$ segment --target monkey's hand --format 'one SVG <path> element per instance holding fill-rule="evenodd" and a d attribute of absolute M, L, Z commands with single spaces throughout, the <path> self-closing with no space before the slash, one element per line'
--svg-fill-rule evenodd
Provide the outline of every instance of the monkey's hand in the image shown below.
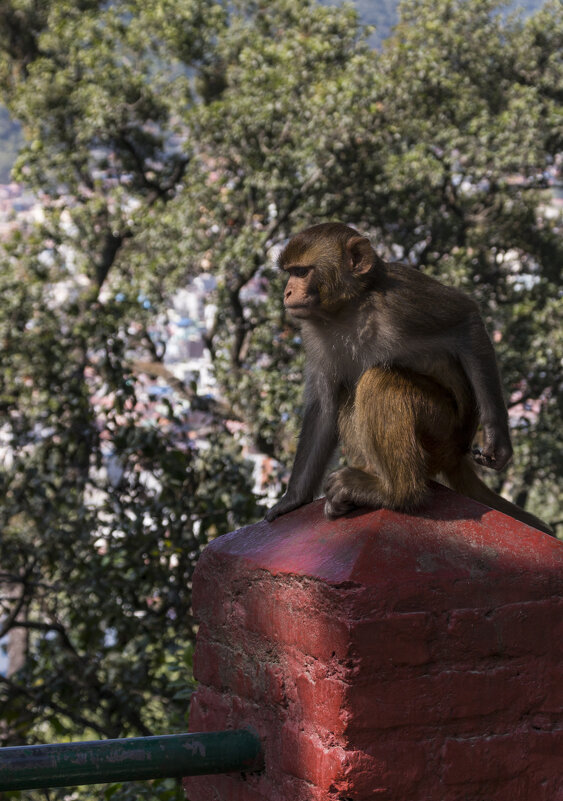
<path fill-rule="evenodd" d="M 475 447 L 472 451 L 473 459 L 480 465 L 497 470 L 503 469 L 510 459 L 513 451 L 508 431 L 503 431 L 496 427 L 484 427 L 484 442 L 481 448 Z"/>
<path fill-rule="evenodd" d="M 312 501 L 314 497 L 306 498 L 302 498 L 288 492 L 266 513 L 265 518 L 269 523 L 276 518 Z"/>

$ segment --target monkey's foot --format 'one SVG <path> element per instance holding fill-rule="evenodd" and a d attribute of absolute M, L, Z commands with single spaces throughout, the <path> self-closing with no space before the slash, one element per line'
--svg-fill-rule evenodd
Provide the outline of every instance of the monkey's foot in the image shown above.
<path fill-rule="evenodd" d="M 326 498 L 324 508 L 324 514 L 327 519 L 335 519 L 346 514 L 356 508 L 356 504 L 350 500 L 344 495 L 337 494 L 331 499 Z"/>
<path fill-rule="evenodd" d="M 381 505 L 381 500 L 377 491 L 377 479 L 364 471 L 359 469 L 346 467 L 336 471 L 328 477 L 325 486 L 326 499 L 324 509 L 324 514 L 329 520 L 344 515 L 357 507 L 366 506 L 377 508 Z"/>
<path fill-rule="evenodd" d="M 326 499 L 324 509 L 325 516 L 329 519 L 334 519 L 345 514 L 355 508 L 356 506 L 352 496 L 349 480 L 350 468 L 344 468 L 334 472 L 328 476 L 325 486 L 325 491 Z"/>
<path fill-rule="evenodd" d="M 265 514 L 265 520 L 271 522 L 278 517 L 287 513 L 299 507 L 312 501 L 313 497 L 305 497 L 297 496 L 287 493 Z"/>

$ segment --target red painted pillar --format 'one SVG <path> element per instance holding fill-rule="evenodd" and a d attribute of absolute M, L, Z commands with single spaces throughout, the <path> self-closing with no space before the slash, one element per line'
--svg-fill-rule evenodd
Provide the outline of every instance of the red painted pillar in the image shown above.
<path fill-rule="evenodd" d="M 203 731 L 251 726 L 262 736 L 266 767 L 261 774 L 194 777 L 185 780 L 189 801 L 563 801 L 563 545 L 554 539 L 437 485 L 426 507 L 416 517 L 385 510 L 353 514 L 332 522 L 323 519 L 320 501 L 274 521 L 248 527 L 214 541 L 202 554 L 194 579 L 194 608 L 200 621 L 195 670 L 200 683 L 191 706 L 190 730 Z"/>

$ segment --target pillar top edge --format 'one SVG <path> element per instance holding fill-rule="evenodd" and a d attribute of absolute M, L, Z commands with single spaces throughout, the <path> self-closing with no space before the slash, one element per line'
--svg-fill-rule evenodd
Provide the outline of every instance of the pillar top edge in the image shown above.
<path fill-rule="evenodd" d="M 417 583 L 448 582 L 459 580 L 494 582 L 501 577 L 513 579 L 525 573 L 530 577 L 537 575 L 541 597 L 548 593 L 563 593 L 563 543 L 514 519 L 462 496 L 438 484 L 434 484 L 426 505 L 415 514 L 381 510 L 360 510 L 333 521 L 324 519 L 322 499 L 281 517 L 270 523 L 262 521 L 218 538 L 207 547 L 208 556 L 238 560 L 249 569 L 264 569 L 275 575 L 286 574 L 309 576 L 336 585 L 349 582 L 363 586 L 376 586 L 390 578 L 398 582 L 416 578 Z"/>

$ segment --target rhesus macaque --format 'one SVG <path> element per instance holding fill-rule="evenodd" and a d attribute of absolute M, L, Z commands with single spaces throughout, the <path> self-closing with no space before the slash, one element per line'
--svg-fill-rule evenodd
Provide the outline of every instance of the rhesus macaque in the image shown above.
<path fill-rule="evenodd" d="M 413 511 L 424 501 L 430 477 L 440 477 L 455 490 L 551 534 L 548 525 L 493 492 L 477 476 L 473 461 L 500 471 L 512 456 L 507 414 L 493 348 L 475 302 L 463 293 L 443 284 L 407 265 L 387 263 L 377 256 L 368 239 L 342 223 L 327 223 L 311 227 L 291 239 L 279 257 L 280 267 L 289 274 L 283 304 L 290 315 L 300 322 L 306 357 L 305 411 L 295 461 L 285 496 L 265 515 L 269 521 L 314 499 L 330 459 L 340 439 L 348 466 L 331 473 L 326 482 L 325 515 L 333 519 L 360 505 Z M 483 432 L 483 446 L 470 452 L 479 421 Z"/>

